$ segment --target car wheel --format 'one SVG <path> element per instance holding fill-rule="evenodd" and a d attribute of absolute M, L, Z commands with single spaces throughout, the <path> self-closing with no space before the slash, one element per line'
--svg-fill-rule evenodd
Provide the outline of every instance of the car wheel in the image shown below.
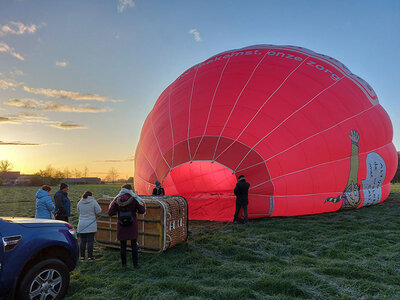
<path fill-rule="evenodd" d="M 38 299 L 43 300 L 58 299 L 62 299 L 68 289 L 69 281 L 69 272 L 67 267 L 60 259 L 46 259 L 34 265 L 25 275 L 20 282 L 17 292 L 17 299 L 29 299 L 34 300 Z"/>

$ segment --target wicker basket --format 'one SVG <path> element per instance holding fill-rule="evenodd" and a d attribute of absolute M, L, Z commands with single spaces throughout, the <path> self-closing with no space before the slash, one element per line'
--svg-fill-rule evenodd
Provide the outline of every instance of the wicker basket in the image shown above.
<path fill-rule="evenodd" d="M 144 195 L 140 196 L 146 204 L 146 212 L 143 214 L 138 214 L 138 229 L 139 233 L 138 237 L 139 251 L 157 253 L 165 250 L 187 240 L 188 236 L 188 206 L 187 201 L 184 197 L 178 196 L 156 196 Z M 98 230 L 96 234 L 96 241 L 109 247 L 119 248 L 120 244 L 117 238 L 116 228 L 117 226 L 117 216 L 110 217 L 107 215 L 97 221 Z M 97 200 L 102 209 L 102 214 L 108 210 L 109 205 L 113 198 L 108 196 L 104 196 Z"/>

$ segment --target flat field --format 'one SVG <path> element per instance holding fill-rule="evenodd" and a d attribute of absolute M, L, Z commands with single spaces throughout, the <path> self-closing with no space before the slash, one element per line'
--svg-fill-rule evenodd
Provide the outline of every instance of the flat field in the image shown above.
<path fill-rule="evenodd" d="M 66 299 L 291 299 L 400 299 L 400 234 L 400 184 L 395 184 L 388 199 L 381 204 L 356 210 L 306 216 L 252 220 L 247 225 L 218 222 L 191 221 L 189 227 L 189 242 L 176 246 L 161 254 L 140 254 L 139 258 L 142 269 L 134 270 L 131 266 L 124 270 L 120 266 L 119 251 L 95 246 L 96 261 L 79 263 L 77 268 L 71 273 L 71 282 Z M 34 216 L 34 194 L 38 188 L 24 187 L 0 187 L 0 215 L 15 216 Z M 72 224 L 77 225 L 76 203 L 85 190 L 92 190 L 97 198 L 103 195 L 115 195 L 120 189 L 115 185 L 84 186 L 71 186 L 70 196 L 73 209 Z"/>

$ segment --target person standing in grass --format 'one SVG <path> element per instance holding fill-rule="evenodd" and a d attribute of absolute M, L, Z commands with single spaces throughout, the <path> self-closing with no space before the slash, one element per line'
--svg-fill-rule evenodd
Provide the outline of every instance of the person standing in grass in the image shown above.
<path fill-rule="evenodd" d="M 243 207 L 244 215 L 244 224 L 246 224 L 248 220 L 247 206 L 248 204 L 248 192 L 250 185 L 245 179 L 245 175 L 241 175 L 238 177 L 238 181 L 235 188 L 234 189 L 234 193 L 236 196 L 236 207 L 233 221 L 235 224 L 238 220 L 238 215 L 241 207 Z"/>
<path fill-rule="evenodd" d="M 161 196 L 165 195 L 165 193 L 164 189 L 161 185 L 161 184 L 158 180 L 156 181 L 155 182 L 156 187 L 153 190 L 152 196 L 153 195 L 161 195 Z"/>
<path fill-rule="evenodd" d="M 53 217 L 52 211 L 54 211 L 55 207 L 53 203 L 50 195 L 51 187 L 47 185 L 43 185 L 38 191 L 35 196 L 36 198 L 36 209 L 35 218 L 49 219 L 53 219 L 54 215 Z"/>
<path fill-rule="evenodd" d="M 120 242 L 121 246 L 120 251 L 122 266 L 126 268 L 126 253 L 127 241 L 130 240 L 132 249 L 132 257 L 134 268 L 138 269 L 140 267 L 138 263 L 138 248 L 137 244 L 138 230 L 138 226 L 136 213 L 144 214 L 145 210 L 145 204 L 141 198 L 134 193 L 130 184 L 124 184 L 119 193 L 110 204 L 108 214 L 111 216 L 118 214 L 117 231 L 117 238 Z"/>
<path fill-rule="evenodd" d="M 95 200 L 91 191 L 86 191 L 82 196 L 81 200 L 77 203 L 77 210 L 79 214 L 78 230 L 80 239 L 80 259 L 82 262 L 85 258 L 85 251 L 87 246 L 88 258 L 89 262 L 94 260 L 93 252 L 94 240 L 95 233 L 97 232 L 97 227 L 96 216 L 101 213 L 101 208 L 97 201 Z"/>
<path fill-rule="evenodd" d="M 70 215 L 70 201 L 68 197 L 68 192 L 69 188 L 67 184 L 63 183 L 61 183 L 60 188 L 60 190 L 55 193 L 54 197 L 56 208 L 55 213 L 57 221 L 58 220 L 60 220 L 68 222 L 68 219 Z"/>

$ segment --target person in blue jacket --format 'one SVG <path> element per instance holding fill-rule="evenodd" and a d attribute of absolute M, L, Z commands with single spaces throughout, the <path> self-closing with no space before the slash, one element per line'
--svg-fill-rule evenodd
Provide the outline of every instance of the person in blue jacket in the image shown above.
<path fill-rule="evenodd" d="M 68 222 L 68 219 L 70 215 L 70 201 L 68 197 L 68 193 L 67 193 L 69 189 L 67 184 L 63 183 L 61 183 L 60 188 L 60 190 L 55 193 L 54 197 L 56 209 L 55 210 L 55 215 L 57 220 L 60 220 Z"/>
<path fill-rule="evenodd" d="M 53 203 L 50 195 L 51 187 L 47 185 L 43 185 L 38 191 L 35 196 L 36 198 L 36 209 L 35 218 L 49 219 L 53 219 L 52 211 L 54 211 L 55 207 Z"/>

